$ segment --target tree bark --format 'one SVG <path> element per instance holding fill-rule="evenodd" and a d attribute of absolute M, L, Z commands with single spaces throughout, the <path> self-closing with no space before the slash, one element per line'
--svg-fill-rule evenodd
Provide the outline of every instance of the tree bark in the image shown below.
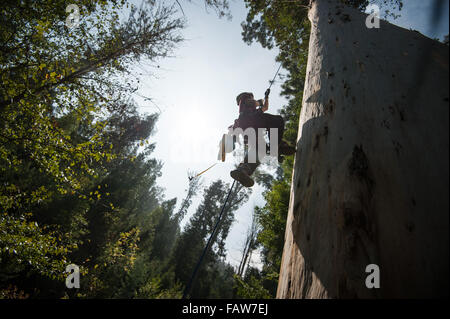
<path fill-rule="evenodd" d="M 312 24 L 302 110 L 300 115 L 298 137 L 284 247 L 277 294 L 277 298 L 411 298 L 448 297 L 449 242 L 448 187 L 449 176 L 448 47 L 423 35 L 380 21 L 380 28 L 367 28 L 365 24 L 367 15 L 342 5 L 338 1 L 316 0 L 311 3 L 309 18 Z M 380 270 L 380 288 L 366 288 L 366 266 L 370 264 L 377 264 Z"/>

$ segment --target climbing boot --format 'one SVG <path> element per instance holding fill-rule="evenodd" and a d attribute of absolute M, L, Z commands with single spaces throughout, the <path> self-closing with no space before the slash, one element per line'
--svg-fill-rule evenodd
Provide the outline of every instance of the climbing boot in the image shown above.
<path fill-rule="evenodd" d="M 282 140 L 280 143 L 279 147 L 278 152 L 280 155 L 291 155 L 295 154 L 296 150 L 295 147 L 291 146 L 286 142 Z"/>
<path fill-rule="evenodd" d="M 251 187 L 254 185 L 254 181 L 243 168 L 238 167 L 238 168 L 230 172 L 231 177 L 236 180 L 244 186 L 247 187 Z"/>

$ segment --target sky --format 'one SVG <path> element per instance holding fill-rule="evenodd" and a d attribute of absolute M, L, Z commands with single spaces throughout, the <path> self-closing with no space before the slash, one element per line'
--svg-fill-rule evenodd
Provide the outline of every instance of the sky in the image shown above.
<path fill-rule="evenodd" d="M 177 47 L 172 58 L 166 58 L 159 62 L 157 68 L 141 66 L 154 76 L 142 75 L 141 80 L 142 86 L 138 93 L 152 98 L 152 102 L 137 99 L 141 113 L 161 112 L 156 127 L 156 133 L 151 137 L 150 142 L 156 142 L 156 147 L 152 157 L 163 161 L 162 175 L 157 181 L 158 185 L 165 188 L 165 199 L 177 197 L 178 206 L 186 193 L 189 171 L 200 172 L 217 162 L 218 143 L 222 135 L 238 116 L 235 98 L 239 93 L 246 91 L 253 92 L 256 99 L 262 98 L 279 65 L 274 61 L 278 51 L 264 49 L 257 43 L 249 46 L 242 41 L 240 23 L 245 20 L 247 10 L 241 0 L 230 0 L 232 20 L 219 19 L 212 9 L 206 11 L 202 0 L 180 1 L 187 20 L 187 26 L 181 33 L 186 40 Z M 449 0 L 444 0 L 444 9 L 441 13 L 440 23 L 436 25 L 431 24 L 437 17 L 430 18 L 431 7 L 436 0 L 404 0 L 404 6 L 401 12 L 402 17 L 390 22 L 402 27 L 416 30 L 430 37 L 442 39 L 448 32 Z M 250 225 L 253 207 L 264 205 L 263 188 L 255 184 L 248 202 L 235 212 L 235 220 L 229 234 L 226 245 L 228 253 L 227 260 L 234 266 L 238 266 L 247 230 Z M 202 175 L 204 186 L 208 186 L 213 180 L 221 179 L 231 184 L 233 180 L 229 174 L 237 160 L 228 155 L 227 160 L 218 164 Z M 271 89 L 269 113 L 276 114 L 287 101 L 280 96 L 280 81 L 275 81 Z M 182 224 L 184 226 L 202 199 L 202 194 L 198 194 Z M 252 265 L 259 266 L 258 254 L 253 254 Z"/>

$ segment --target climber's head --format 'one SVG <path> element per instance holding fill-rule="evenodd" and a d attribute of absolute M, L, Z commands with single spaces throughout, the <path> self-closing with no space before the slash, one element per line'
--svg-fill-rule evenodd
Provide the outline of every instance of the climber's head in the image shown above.
<path fill-rule="evenodd" d="M 243 92 L 236 97 L 237 104 L 239 105 L 240 111 L 244 109 L 254 109 L 259 105 L 258 103 L 260 102 L 256 101 L 255 100 L 253 94 L 249 92 Z"/>
<path fill-rule="evenodd" d="M 244 102 L 250 100 L 254 100 L 254 98 L 253 93 L 247 92 L 242 92 L 244 93 L 240 93 L 236 98 L 237 105 L 239 105 Z"/>

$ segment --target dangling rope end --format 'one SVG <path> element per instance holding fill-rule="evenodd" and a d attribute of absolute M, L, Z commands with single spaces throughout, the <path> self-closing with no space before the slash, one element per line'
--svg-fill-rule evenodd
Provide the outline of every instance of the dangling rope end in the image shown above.
<path fill-rule="evenodd" d="M 215 163 L 209 167 L 201 172 L 197 174 L 194 173 L 196 172 L 188 172 L 188 177 L 189 181 L 192 181 L 193 179 L 198 177 L 216 165 L 218 164 L 216 163 Z"/>

